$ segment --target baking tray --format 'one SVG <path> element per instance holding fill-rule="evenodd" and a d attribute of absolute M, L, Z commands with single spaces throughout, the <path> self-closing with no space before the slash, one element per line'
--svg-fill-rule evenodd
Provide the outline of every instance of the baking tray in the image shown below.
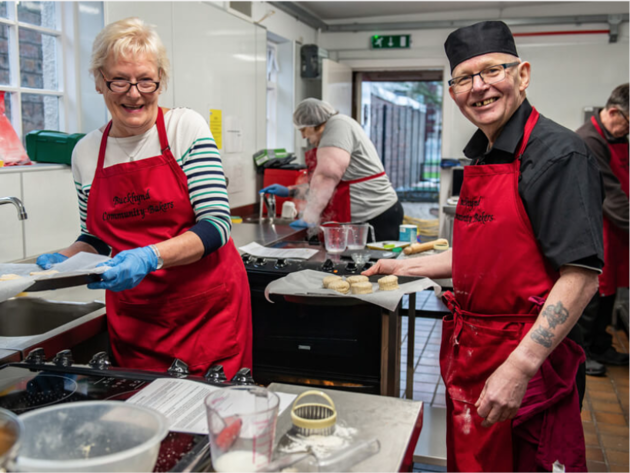
<path fill-rule="evenodd" d="M 89 283 L 101 281 L 101 274 L 84 274 L 80 275 L 74 275 L 63 277 L 49 278 L 37 280 L 34 284 L 27 289 L 26 292 L 34 292 L 60 289 L 73 287 L 77 286 L 86 285 Z"/>

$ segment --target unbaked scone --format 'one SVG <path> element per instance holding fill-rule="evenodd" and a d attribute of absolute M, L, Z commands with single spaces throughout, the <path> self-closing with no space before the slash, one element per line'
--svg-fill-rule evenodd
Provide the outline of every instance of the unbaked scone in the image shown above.
<path fill-rule="evenodd" d="M 372 288 L 372 284 L 369 282 L 359 282 L 352 284 L 350 287 L 352 293 L 355 294 L 368 294 L 373 292 Z"/>
<path fill-rule="evenodd" d="M 350 285 L 361 282 L 368 282 L 369 280 L 370 279 L 366 276 L 360 275 L 354 275 L 356 276 L 351 276 L 346 278 L 346 280 Z"/>
<path fill-rule="evenodd" d="M 331 289 L 343 294 L 347 294 L 349 290 L 350 286 L 349 283 L 340 279 L 341 280 L 336 280 L 331 282 L 328 286 L 328 289 Z"/>
<path fill-rule="evenodd" d="M 339 276 L 333 275 L 329 276 L 327 276 L 323 278 L 323 287 L 325 288 L 329 288 L 329 285 L 333 282 L 342 280 L 343 279 Z"/>
<path fill-rule="evenodd" d="M 23 277 L 15 274 L 2 274 L 4 275 L 0 275 L 0 281 L 4 281 L 20 279 Z"/>
<path fill-rule="evenodd" d="M 56 274 L 60 272 L 58 270 L 50 269 L 50 270 L 30 272 L 30 276 L 38 276 Z"/>
<path fill-rule="evenodd" d="M 379 290 L 384 291 L 389 291 L 396 290 L 399 288 L 398 284 L 398 280 L 397 276 L 392 275 L 388 275 L 378 280 Z"/>

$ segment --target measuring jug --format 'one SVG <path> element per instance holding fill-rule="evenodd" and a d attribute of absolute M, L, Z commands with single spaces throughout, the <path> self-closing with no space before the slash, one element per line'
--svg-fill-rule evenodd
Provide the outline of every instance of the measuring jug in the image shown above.
<path fill-rule="evenodd" d="M 362 224 L 347 224 L 348 229 L 347 246 L 348 250 L 361 250 L 365 248 L 367 242 L 368 232 L 371 226 L 367 222 Z"/>
<path fill-rule="evenodd" d="M 205 404 L 207 413 L 211 454 L 213 467 L 218 472 L 252 472 L 266 466 L 271 459 L 279 406 L 279 397 L 274 393 L 264 388 L 256 386 L 234 386 L 217 390 L 206 397 Z"/>
<path fill-rule="evenodd" d="M 324 233 L 324 240 L 327 253 L 334 254 L 339 254 L 345 251 L 347 245 L 348 229 L 346 225 L 336 224 L 330 224 L 321 225 L 320 228 Z"/>

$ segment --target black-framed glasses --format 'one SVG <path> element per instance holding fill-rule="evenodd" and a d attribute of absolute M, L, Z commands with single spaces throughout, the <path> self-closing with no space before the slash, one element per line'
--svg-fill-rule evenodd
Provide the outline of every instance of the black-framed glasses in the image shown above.
<path fill-rule="evenodd" d="M 513 62 L 511 63 L 507 63 L 490 66 L 475 74 L 455 77 L 447 82 L 455 94 L 466 92 L 472 89 L 475 76 L 479 76 L 485 84 L 493 84 L 501 81 L 505 79 L 506 69 L 520 64 L 520 62 Z"/>
<path fill-rule="evenodd" d="M 619 109 L 619 113 L 625 120 L 628 125 L 630 125 L 630 121 L 628 117 L 624 112 Z"/>
<path fill-rule="evenodd" d="M 109 90 L 115 93 L 125 93 L 129 91 L 132 86 L 136 86 L 138 92 L 145 94 L 150 94 L 155 92 L 158 90 L 160 83 L 159 81 L 144 80 L 134 83 L 130 81 L 120 79 L 111 81 L 107 80 L 101 70 L 99 68 L 99 71 L 105 82 Z"/>

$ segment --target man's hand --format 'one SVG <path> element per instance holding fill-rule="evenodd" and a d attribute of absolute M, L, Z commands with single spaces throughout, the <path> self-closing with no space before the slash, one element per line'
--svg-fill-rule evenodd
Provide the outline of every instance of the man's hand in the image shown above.
<path fill-rule="evenodd" d="M 380 259 L 371 267 L 365 271 L 361 273 L 366 276 L 370 276 L 376 274 L 395 274 L 401 267 L 401 261 L 393 259 Z"/>
<path fill-rule="evenodd" d="M 259 193 L 263 193 L 275 195 L 281 197 L 289 197 L 289 188 L 278 184 L 273 184 L 260 190 Z"/>
<path fill-rule="evenodd" d="M 504 421 L 513 418 L 516 414 L 521 404 L 527 388 L 528 382 L 532 377 L 519 368 L 509 357 L 488 379 L 479 398 L 475 404 L 478 415 L 485 419 L 482 423 L 482 427 L 489 427 L 495 423 Z"/>

